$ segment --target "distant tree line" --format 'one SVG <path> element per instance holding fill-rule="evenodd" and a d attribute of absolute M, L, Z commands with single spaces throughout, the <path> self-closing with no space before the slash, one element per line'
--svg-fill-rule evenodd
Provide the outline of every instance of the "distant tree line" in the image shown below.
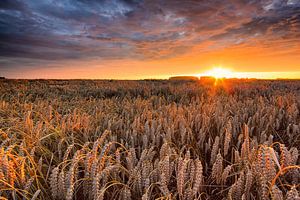
<path fill-rule="evenodd" d="M 170 77 L 169 80 L 181 80 L 190 81 L 194 81 L 199 80 L 199 78 L 195 76 L 172 76 L 174 77 Z"/>

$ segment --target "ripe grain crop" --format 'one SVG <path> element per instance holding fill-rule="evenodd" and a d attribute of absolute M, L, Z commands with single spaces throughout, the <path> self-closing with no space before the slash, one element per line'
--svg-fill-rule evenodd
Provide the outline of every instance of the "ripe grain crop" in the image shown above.
<path fill-rule="evenodd" d="M 48 199 L 53 200 L 92 199 L 178 199 L 182 200 L 197 199 L 299 199 L 300 181 L 300 161 L 299 157 L 300 137 L 300 81 L 279 80 L 275 81 L 259 80 L 225 80 L 217 85 L 204 84 L 198 81 L 133 81 L 41 80 L 0 80 L 0 199 Z"/>

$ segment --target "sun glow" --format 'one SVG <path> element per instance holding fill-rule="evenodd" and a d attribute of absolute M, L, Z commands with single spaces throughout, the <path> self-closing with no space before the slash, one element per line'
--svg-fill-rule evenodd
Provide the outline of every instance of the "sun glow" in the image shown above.
<path fill-rule="evenodd" d="M 234 73 L 231 70 L 220 67 L 216 67 L 211 70 L 205 73 L 206 76 L 211 76 L 217 79 L 224 78 L 230 78 L 234 77 Z"/>

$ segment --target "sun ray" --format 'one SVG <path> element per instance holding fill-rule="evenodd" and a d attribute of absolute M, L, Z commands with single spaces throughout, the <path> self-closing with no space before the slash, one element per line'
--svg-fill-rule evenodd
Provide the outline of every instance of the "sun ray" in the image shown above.
<path fill-rule="evenodd" d="M 205 75 L 207 76 L 211 76 L 217 79 L 224 78 L 232 78 L 234 76 L 232 71 L 229 69 L 224 68 L 220 67 L 214 67 L 213 69 L 206 72 Z"/>

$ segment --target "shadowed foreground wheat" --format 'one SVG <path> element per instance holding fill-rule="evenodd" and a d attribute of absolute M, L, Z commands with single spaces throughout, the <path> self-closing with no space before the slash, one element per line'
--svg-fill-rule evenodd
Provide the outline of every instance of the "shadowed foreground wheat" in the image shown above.
<path fill-rule="evenodd" d="M 228 80 L 217 86 L 209 85 L 194 81 L 71 81 L 40 80 L 34 81 L 0 80 L 0 199 L 121 199 L 238 199 L 277 199 L 299 199 L 300 177 L 299 156 L 300 138 L 300 81 L 266 81 Z"/>

